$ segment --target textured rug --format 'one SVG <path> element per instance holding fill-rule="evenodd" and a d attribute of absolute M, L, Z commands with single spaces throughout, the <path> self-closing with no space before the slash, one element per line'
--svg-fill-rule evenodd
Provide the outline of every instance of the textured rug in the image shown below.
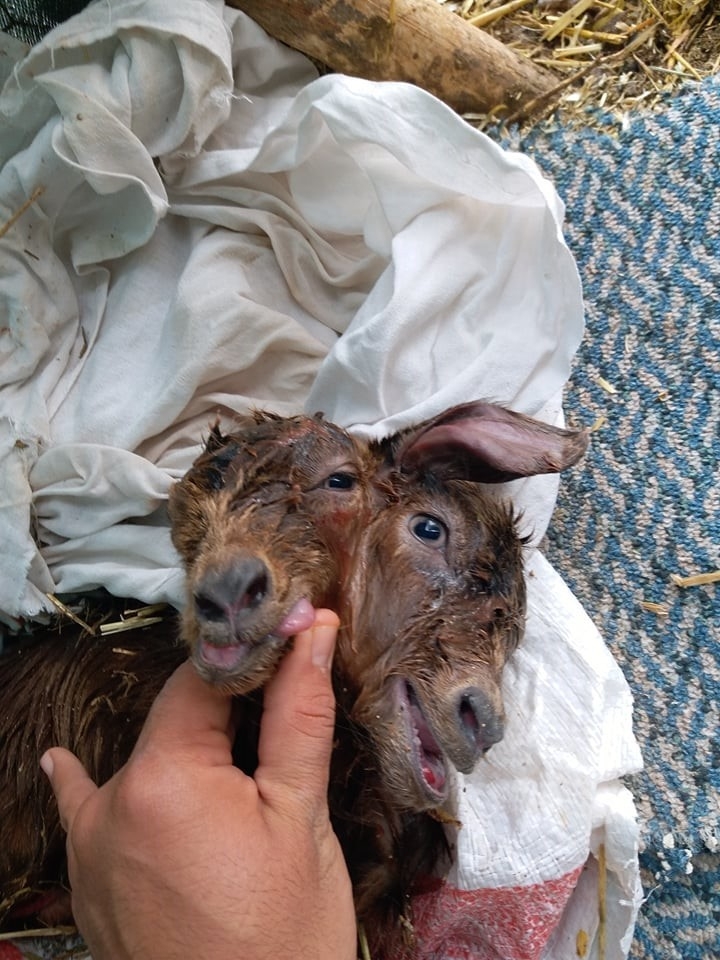
<path fill-rule="evenodd" d="M 557 187 L 567 206 L 566 236 L 583 278 L 588 327 L 566 398 L 566 412 L 572 423 L 598 424 L 584 469 L 565 477 L 548 539 L 548 555 L 598 625 L 625 673 L 635 696 L 635 723 L 646 766 L 631 784 L 643 822 L 644 851 L 641 857 L 647 900 L 640 917 L 632 956 L 670 960 L 694 960 L 720 954 L 720 583 L 682 588 L 672 578 L 720 569 L 720 79 L 685 89 L 656 113 L 630 116 L 623 122 L 600 116 L 585 130 L 536 131 L 511 145 L 532 155 Z"/>

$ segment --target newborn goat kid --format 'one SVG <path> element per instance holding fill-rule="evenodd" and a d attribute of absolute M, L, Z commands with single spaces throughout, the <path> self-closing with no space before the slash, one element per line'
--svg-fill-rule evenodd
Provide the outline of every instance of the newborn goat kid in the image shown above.
<path fill-rule="evenodd" d="M 182 632 L 198 671 L 209 681 L 240 696 L 245 714 L 236 745 L 236 763 L 251 771 L 255 757 L 259 700 L 253 695 L 272 674 L 292 635 L 311 623 L 315 605 L 335 608 L 342 619 L 333 673 L 339 713 L 330 792 L 332 816 L 353 880 L 357 909 L 375 958 L 394 956 L 410 944 L 409 899 L 419 879 L 440 869 L 446 849 L 443 826 L 452 767 L 466 773 L 504 731 L 500 684 L 503 665 L 520 638 L 526 608 L 521 551 L 512 511 L 477 485 L 563 469 L 578 460 L 586 448 L 587 434 L 554 428 L 490 404 L 471 402 L 380 442 L 361 441 L 320 418 L 257 415 L 243 419 L 228 437 L 214 429 L 204 452 L 170 494 L 173 539 L 187 569 L 188 597 Z M 182 654 L 171 642 L 141 638 L 121 644 L 131 666 L 119 669 L 116 652 L 87 636 L 73 643 L 36 644 L 0 660 L 0 802 L 0 901 L 12 902 L 61 880 L 62 836 L 48 788 L 37 770 L 37 757 L 54 742 L 77 752 L 95 779 L 104 780 L 127 756 L 152 697 Z"/>

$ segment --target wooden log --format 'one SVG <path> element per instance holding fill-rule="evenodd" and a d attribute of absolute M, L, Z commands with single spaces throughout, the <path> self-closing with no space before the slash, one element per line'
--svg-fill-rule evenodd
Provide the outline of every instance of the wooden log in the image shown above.
<path fill-rule="evenodd" d="M 495 113 L 498 117 L 512 113 L 515 120 L 523 117 L 523 105 L 543 98 L 554 87 L 555 81 L 549 74 L 434 0 L 254 0 L 226 0 L 228 4 L 245 12 L 272 36 L 341 73 L 374 80 L 403 80 L 420 86 L 442 99 L 460 113 Z"/>

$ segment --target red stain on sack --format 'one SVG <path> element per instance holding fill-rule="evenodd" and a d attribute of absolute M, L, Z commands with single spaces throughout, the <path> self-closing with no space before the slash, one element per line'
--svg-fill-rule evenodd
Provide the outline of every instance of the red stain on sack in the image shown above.
<path fill-rule="evenodd" d="M 20 950 L 11 942 L 7 941 L 0 942 L 0 960 L 24 960 L 24 956 Z"/>
<path fill-rule="evenodd" d="M 521 887 L 494 888 L 462 892 L 448 884 L 413 898 L 414 924 L 418 940 L 416 960 L 540 960 L 547 942 L 559 922 L 582 868 L 577 868 L 564 876 L 538 884 Z"/>

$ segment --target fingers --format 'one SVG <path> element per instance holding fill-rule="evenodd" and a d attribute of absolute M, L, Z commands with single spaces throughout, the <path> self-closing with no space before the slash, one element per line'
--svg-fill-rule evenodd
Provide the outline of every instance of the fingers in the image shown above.
<path fill-rule="evenodd" d="M 62 827 L 66 832 L 70 830 L 78 811 L 87 799 L 99 789 L 88 775 L 79 760 L 69 751 L 59 747 L 48 750 L 40 759 L 40 765 L 48 777 L 57 800 Z"/>
<path fill-rule="evenodd" d="M 339 621 L 334 612 L 318 609 L 313 627 L 297 635 L 292 650 L 285 656 L 275 676 L 266 688 L 259 748 L 259 768 L 254 776 L 260 792 L 268 803 L 289 801 L 318 809 L 325 809 L 329 766 L 334 730 L 335 701 L 331 683 L 330 668 Z"/>
<path fill-rule="evenodd" d="M 305 633 L 310 635 L 311 652 L 311 658 L 314 665 L 329 673 L 332 665 L 332 661 L 339 624 L 339 618 L 335 612 L 327 609 L 317 609 L 315 613 L 315 620 L 313 626 Z"/>
<path fill-rule="evenodd" d="M 281 801 L 318 810 L 325 809 L 329 764 L 333 738 L 335 706 L 330 669 L 339 620 L 331 610 L 318 610 L 313 627 L 297 635 L 292 649 L 282 661 L 277 673 L 266 689 L 259 748 L 260 765 L 255 777 L 258 788 L 268 802 Z M 134 750 L 133 756 L 149 751 L 166 756 L 181 752 L 185 758 L 194 757 L 205 766 L 232 764 L 231 698 L 217 691 L 198 676 L 191 664 L 185 663 L 171 676 L 152 707 Z M 61 748 L 52 748 L 41 758 L 41 765 L 49 778 L 57 799 L 63 828 L 68 832 L 82 803 L 98 789 L 74 755 Z"/>
<path fill-rule="evenodd" d="M 226 764 L 230 762 L 232 743 L 231 720 L 231 698 L 210 685 L 201 678 L 190 663 L 186 662 L 173 673 L 159 694 L 148 715 L 134 752 L 139 752 L 151 743 L 156 750 L 181 748 L 185 755 L 199 754 L 206 764 Z"/>

